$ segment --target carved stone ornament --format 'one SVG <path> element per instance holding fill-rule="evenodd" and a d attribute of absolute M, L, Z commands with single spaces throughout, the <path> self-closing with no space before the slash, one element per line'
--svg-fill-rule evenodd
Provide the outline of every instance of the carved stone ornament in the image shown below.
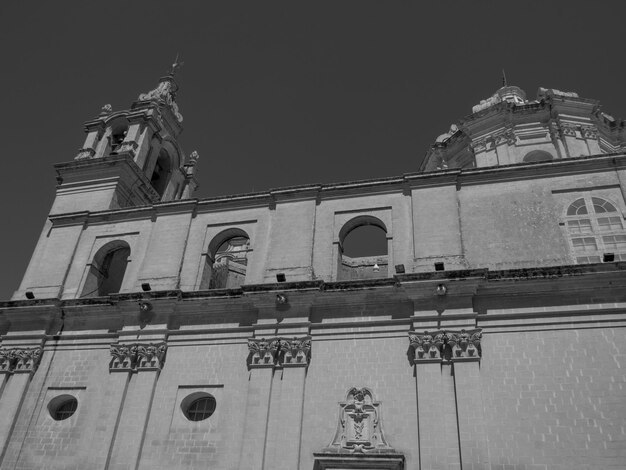
<path fill-rule="evenodd" d="M 280 346 L 280 359 L 283 366 L 307 365 L 310 357 L 311 341 L 311 336 L 289 339 L 281 339 L 279 344 Z"/>
<path fill-rule="evenodd" d="M 431 360 L 451 360 L 463 358 L 470 358 L 479 359 L 482 354 L 481 346 L 482 330 L 478 329 L 467 330 L 463 329 L 459 331 L 441 330 L 432 332 L 426 331 L 422 332 L 409 332 L 410 347 L 414 350 L 414 363 Z"/>
<path fill-rule="evenodd" d="M 200 157 L 198 152 L 197 150 L 193 150 L 189 156 L 189 164 L 192 165 L 196 165 Z"/>
<path fill-rule="evenodd" d="M 253 339 L 248 339 L 248 344 L 250 355 L 250 362 L 249 366 L 252 368 L 265 367 L 274 367 L 278 365 L 289 367 L 292 366 L 307 366 L 310 358 L 311 340 L 310 335 L 305 337 L 283 338 L 282 337 Z"/>
<path fill-rule="evenodd" d="M 576 134 L 577 126 L 573 124 L 560 122 L 560 125 L 561 131 L 563 135 L 576 137 Z"/>
<path fill-rule="evenodd" d="M 581 128 L 581 133 L 583 137 L 584 138 L 590 140 L 597 140 L 598 138 L 598 131 L 596 127 L 592 126 L 584 126 L 582 127 Z"/>
<path fill-rule="evenodd" d="M 487 150 L 487 143 L 485 139 L 481 139 L 476 141 L 471 144 L 472 150 L 476 153 L 482 152 Z"/>
<path fill-rule="evenodd" d="M 39 364 L 42 352 L 41 346 L 34 348 L 0 348 L 0 373 L 31 373 L 35 372 Z"/>
<path fill-rule="evenodd" d="M 339 417 L 335 435 L 331 443 L 320 452 L 314 453 L 315 461 L 315 469 L 356 468 L 404 469 L 404 456 L 391 447 L 386 441 L 382 427 L 381 402 L 375 400 L 370 389 L 353 387 L 347 393 L 345 401 L 339 403 Z"/>
<path fill-rule="evenodd" d="M 129 141 L 123 141 L 115 151 L 115 153 L 120 154 L 128 153 L 129 154 L 134 158 L 136 147 L 137 149 L 138 145 L 136 141 L 131 140 Z"/>
<path fill-rule="evenodd" d="M 166 344 L 163 341 L 162 343 L 152 344 L 137 344 L 137 370 L 160 370 L 164 361 L 167 348 Z"/>
<path fill-rule="evenodd" d="M 109 368 L 111 372 L 132 372 L 140 370 L 160 370 L 164 363 L 167 347 L 164 341 L 159 343 L 145 343 L 123 344 L 117 344 L 111 345 L 110 351 L 112 356 Z"/>
<path fill-rule="evenodd" d="M 511 129 L 507 129 L 497 133 L 493 135 L 493 139 L 496 145 L 499 145 L 503 143 L 507 143 L 509 145 L 515 145 L 517 140 L 514 131 Z"/>
<path fill-rule="evenodd" d="M 279 345 L 279 338 L 268 339 L 262 338 L 260 339 L 248 339 L 248 347 L 251 354 L 251 367 L 268 366 L 273 367 L 276 362 L 277 353 Z"/>
<path fill-rule="evenodd" d="M 176 101 L 175 103 L 176 91 L 176 86 L 170 77 L 161 78 L 159 85 L 154 89 L 139 96 L 139 101 L 150 101 L 163 102 L 169 106 L 179 122 L 183 123 L 183 117 L 180 113 Z"/>
<path fill-rule="evenodd" d="M 95 154 L 95 150 L 92 148 L 83 148 L 81 149 L 80 149 L 75 159 L 76 160 L 88 159 L 93 158 Z"/>
<path fill-rule="evenodd" d="M 107 115 L 112 113 L 113 109 L 111 104 L 106 104 L 102 106 L 100 114 L 102 116 Z"/>

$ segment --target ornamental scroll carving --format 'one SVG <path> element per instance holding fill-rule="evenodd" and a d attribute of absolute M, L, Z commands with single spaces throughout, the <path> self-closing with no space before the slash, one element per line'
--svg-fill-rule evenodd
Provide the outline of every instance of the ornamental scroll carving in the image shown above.
<path fill-rule="evenodd" d="M 265 367 L 273 367 L 279 365 L 288 367 L 291 366 L 307 366 L 310 358 L 311 340 L 310 336 L 290 338 L 278 337 L 272 338 L 248 339 L 248 346 L 250 354 L 250 362 L 249 366 L 252 368 Z"/>
<path fill-rule="evenodd" d="M 445 330 L 417 332 L 409 332 L 410 347 L 414 350 L 414 362 L 433 360 L 451 360 L 463 358 L 470 358 L 479 359 L 482 354 L 481 343 L 482 333 L 482 329 L 477 329 L 467 330 L 463 329 L 458 331 Z"/>
<path fill-rule="evenodd" d="M 35 372 L 39 364 L 42 352 L 41 346 L 34 348 L 0 348 L 0 373 L 31 373 Z"/>
<path fill-rule="evenodd" d="M 143 370 L 160 370 L 164 363 L 167 346 L 164 341 L 159 343 L 145 343 L 119 344 L 111 345 L 110 351 L 112 356 L 109 368 L 111 372 L 131 372 Z"/>
<path fill-rule="evenodd" d="M 394 449 L 387 443 L 383 433 L 381 417 L 381 402 L 375 400 L 370 389 L 353 387 L 347 393 L 345 401 L 339 403 L 339 418 L 335 435 L 331 443 L 322 451 L 338 453 L 395 453 Z"/>

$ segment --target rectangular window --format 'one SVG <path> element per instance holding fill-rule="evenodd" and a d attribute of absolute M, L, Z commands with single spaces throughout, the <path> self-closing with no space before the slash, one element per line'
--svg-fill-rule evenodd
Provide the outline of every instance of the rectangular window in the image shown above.
<path fill-rule="evenodd" d="M 575 250 L 581 252 L 590 252 L 597 251 L 597 246 L 596 241 L 594 237 L 586 237 L 582 238 L 572 238 L 573 245 Z"/>
<path fill-rule="evenodd" d="M 576 260 L 578 264 L 599 263 L 601 260 L 599 256 L 584 256 L 582 257 L 577 257 Z"/>
<path fill-rule="evenodd" d="M 599 230 L 604 231 L 619 230 L 623 228 L 622 223 L 619 216 L 617 217 L 599 217 L 598 220 Z"/>
<path fill-rule="evenodd" d="M 588 233 L 592 232 L 592 229 L 590 219 L 580 219 L 578 220 L 572 220 L 568 221 L 568 228 L 570 232 L 575 234 L 580 233 Z"/>
<path fill-rule="evenodd" d="M 606 249 L 613 251 L 626 251 L 626 235 L 613 235 L 611 236 L 603 236 L 603 241 Z"/>

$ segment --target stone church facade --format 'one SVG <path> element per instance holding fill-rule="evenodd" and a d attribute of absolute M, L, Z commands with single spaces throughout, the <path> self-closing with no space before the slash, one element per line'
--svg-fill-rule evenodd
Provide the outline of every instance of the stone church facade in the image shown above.
<path fill-rule="evenodd" d="M 22 282 L 11 300 L 0 303 L 0 469 L 210 469 L 230 470 L 419 469 L 617 469 L 626 466 L 626 133 L 624 123 L 601 111 L 598 102 L 554 89 L 541 89 L 532 101 L 518 87 L 504 86 L 436 140 L 418 172 L 383 179 L 284 188 L 253 194 L 193 199 L 198 153 L 185 154 L 178 143 L 183 118 L 176 104 L 177 85 L 172 72 L 125 110 L 113 111 L 109 105 L 85 125 L 86 141 L 74 160 L 56 165 L 58 184 L 55 200 Z M 384 236 L 387 253 L 353 258 L 344 251 L 346 237 L 367 225 Z"/>

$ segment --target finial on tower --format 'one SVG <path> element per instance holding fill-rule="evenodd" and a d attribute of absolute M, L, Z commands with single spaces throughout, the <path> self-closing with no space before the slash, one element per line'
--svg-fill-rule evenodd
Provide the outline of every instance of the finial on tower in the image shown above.
<path fill-rule="evenodd" d="M 502 69 L 502 86 L 505 87 L 507 86 L 507 82 L 506 75 L 504 69 Z"/>
<path fill-rule="evenodd" d="M 172 76 L 173 77 L 179 68 L 180 70 L 184 64 L 184 62 L 179 62 L 179 54 L 177 53 L 175 60 L 171 67 L 168 71 L 168 75 Z"/>

